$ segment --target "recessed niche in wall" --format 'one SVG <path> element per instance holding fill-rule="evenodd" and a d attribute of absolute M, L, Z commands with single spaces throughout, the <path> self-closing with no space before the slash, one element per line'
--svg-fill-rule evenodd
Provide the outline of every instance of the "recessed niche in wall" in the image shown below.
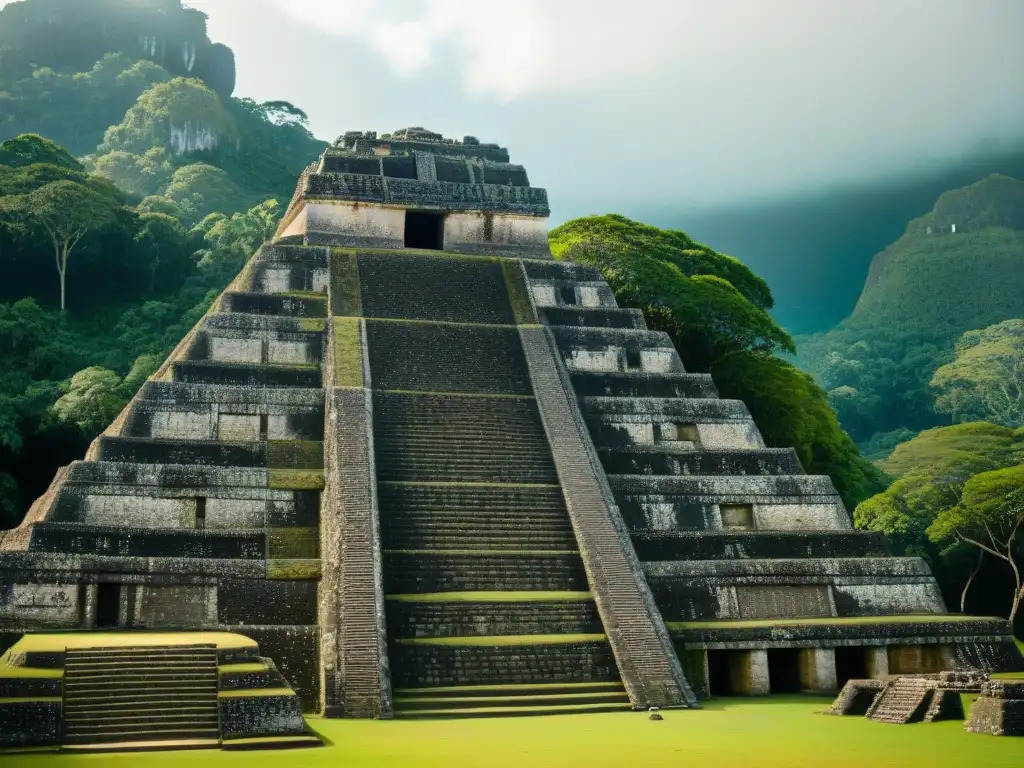
<path fill-rule="evenodd" d="M 723 528 L 727 530 L 754 530 L 753 504 L 724 504 L 720 506 L 720 510 Z"/>

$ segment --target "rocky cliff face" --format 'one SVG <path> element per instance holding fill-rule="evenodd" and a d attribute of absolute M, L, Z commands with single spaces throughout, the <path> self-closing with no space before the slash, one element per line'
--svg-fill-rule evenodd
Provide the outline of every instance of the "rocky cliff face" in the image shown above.
<path fill-rule="evenodd" d="M 128 4 L 120 0 L 22 0 L 5 6 L 0 12 L 0 45 L 22 51 L 38 66 L 48 66 L 61 71 L 85 71 L 108 52 L 120 52 L 152 60 L 173 74 L 201 79 L 223 97 L 231 96 L 236 78 L 234 55 L 230 48 L 209 39 L 206 28 L 206 15 L 195 9 L 183 7 L 181 0 L 136 0 Z"/>

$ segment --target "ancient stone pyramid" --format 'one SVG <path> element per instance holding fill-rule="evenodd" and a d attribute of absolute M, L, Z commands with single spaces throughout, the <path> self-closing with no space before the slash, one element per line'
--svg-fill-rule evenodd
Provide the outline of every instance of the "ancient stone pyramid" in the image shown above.
<path fill-rule="evenodd" d="M 709 375 L 686 373 L 666 334 L 648 331 L 640 311 L 619 308 L 596 268 L 551 260 L 546 238 L 547 198 L 499 146 L 409 129 L 390 135 L 347 133 L 303 174 L 274 243 L 265 245 L 81 462 L 62 469 L 22 525 L 0 541 L 0 618 L 19 629 L 112 627 L 232 630 L 255 639 L 313 710 L 348 716 L 523 713 L 698 705 L 697 695 L 836 688 L 849 678 L 1019 663 L 1005 621 L 948 616 L 936 583 L 922 560 L 891 557 L 883 537 L 855 530 L 828 477 L 805 476 L 792 450 L 767 449 L 742 402 L 719 399 Z"/>

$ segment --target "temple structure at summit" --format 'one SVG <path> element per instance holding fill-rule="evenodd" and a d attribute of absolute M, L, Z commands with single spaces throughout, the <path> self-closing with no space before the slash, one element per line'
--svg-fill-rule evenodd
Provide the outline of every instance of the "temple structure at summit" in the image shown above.
<path fill-rule="evenodd" d="M 792 449 L 767 449 L 743 402 L 719 399 L 710 376 L 686 372 L 667 335 L 648 330 L 641 311 L 621 308 L 597 268 L 552 260 L 547 244 L 548 195 L 498 146 L 412 128 L 389 134 L 347 133 L 304 172 L 274 241 L 265 245 L 82 460 L 62 469 L 20 528 L 0 535 L 0 626 L 14 634 L 52 629 L 213 630 L 248 637 L 280 679 L 261 701 L 268 678 L 248 681 L 254 700 L 279 709 L 282 684 L 307 711 L 354 717 L 518 714 L 698 706 L 702 696 L 835 689 L 850 679 L 963 668 L 1009 669 L 1021 666 L 1006 621 L 948 614 L 934 579 L 921 559 L 892 557 L 882 535 L 856 531 L 828 477 L 806 476 Z M 278 734 L 277 721 L 254 703 L 246 715 Z M 60 723 L 60 700 L 42 705 Z"/>

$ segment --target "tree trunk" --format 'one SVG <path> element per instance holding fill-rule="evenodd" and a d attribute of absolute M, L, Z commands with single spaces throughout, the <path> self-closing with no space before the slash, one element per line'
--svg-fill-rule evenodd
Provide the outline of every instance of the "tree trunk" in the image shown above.
<path fill-rule="evenodd" d="M 65 244 L 62 254 L 62 257 L 58 265 L 60 279 L 61 309 L 62 313 L 66 311 L 66 273 L 68 257 L 68 248 Z"/>
<path fill-rule="evenodd" d="M 964 586 L 961 594 L 960 607 L 961 613 L 966 613 L 965 607 L 966 603 L 966 599 L 968 592 L 973 580 L 980 570 L 983 562 L 984 554 L 984 550 L 979 550 L 979 556 L 977 564 L 970 574 Z"/>
<path fill-rule="evenodd" d="M 1009 617 L 1009 621 L 1012 627 L 1017 612 L 1020 606 L 1021 601 L 1024 596 L 1024 588 L 1022 588 L 1020 571 L 1015 561 L 1014 561 L 1012 552 L 1008 551 L 1008 555 L 1007 559 L 1013 571 L 1015 580 L 1015 586 L 1014 597 Z"/>

